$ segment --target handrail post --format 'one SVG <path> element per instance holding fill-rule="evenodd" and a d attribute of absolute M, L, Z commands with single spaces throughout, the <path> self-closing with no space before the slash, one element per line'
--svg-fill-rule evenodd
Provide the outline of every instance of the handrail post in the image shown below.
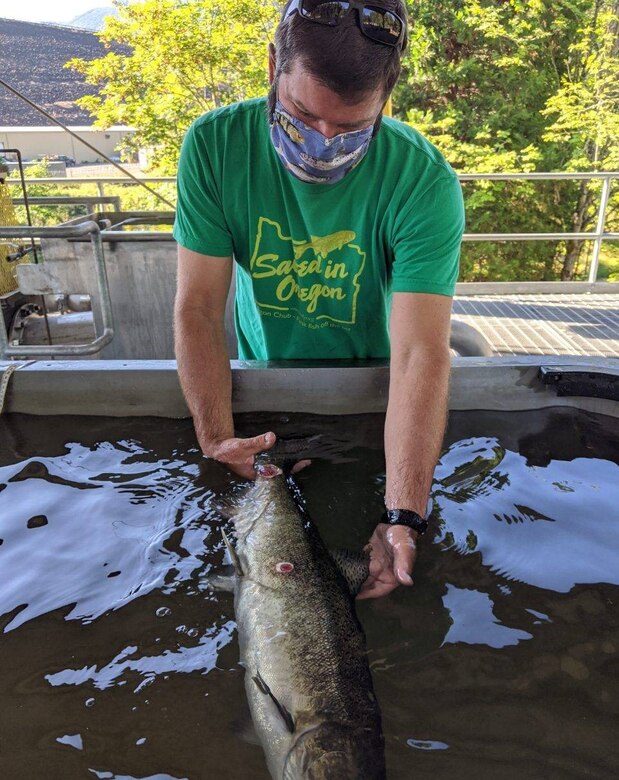
<path fill-rule="evenodd" d="M 597 224 L 595 236 L 593 252 L 589 274 L 589 283 L 596 283 L 599 267 L 599 262 L 601 249 L 604 238 L 604 234 L 606 215 L 610 194 L 611 182 L 611 177 L 607 176 L 603 180 Z"/>

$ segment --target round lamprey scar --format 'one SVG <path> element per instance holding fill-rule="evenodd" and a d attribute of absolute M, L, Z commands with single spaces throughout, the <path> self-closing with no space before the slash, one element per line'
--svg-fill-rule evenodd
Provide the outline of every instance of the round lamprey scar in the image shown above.
<path fill-rule="evenodd" d="M 294 565 L 289 562 L 280 562 L 276 564 L 276 572 L 284 574 L 288 574 L 294 571 Z"/>

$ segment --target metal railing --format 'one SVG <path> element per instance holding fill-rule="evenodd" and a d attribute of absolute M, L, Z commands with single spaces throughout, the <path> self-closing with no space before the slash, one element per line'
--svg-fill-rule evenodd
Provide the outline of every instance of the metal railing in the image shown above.
<path fill-rule="evenodd" d="M 609 172 L 571 173 L 561 172 L 539 173 L 491 173 L 481 174 L 475 173 L 459 175 L 459 181 L 481 181 L 558 180 L 579 181 L 602 180 L 602 187 L 595 232 L 588 232 L 510 233 L 464 234 L 463 241 L 530 241 L 553 240 L 590 240 L 594 242 L 593 252 L 589 274 L 589 284 L 596 283 L 599 266 L 600 251 L 604 240 L 619 239 L 619 233 L 605 232 L 606 219 L 611 189 L 612 180 L 619 180 L 619 170 Z"/>
<path fill-rule="evenodd" d="M 111 342 L 114 336 L 114 320 L 104 252 L 99 225 L 93 221 L 86 221 L 72 226 L 47 227 L 0 226 L 0 240 L 39 238 L 89 238 L 92 246 L 96 277 L 102 317 L 102 330 L 91 343 L 74 345 L 70 344 L 52 345 L 50 336 L 50 343 L 46 345 L 14 345 L 9 343 L 7 334 L 0 319 L 0 359 L 15 357 L 25 358 L 52 357 L 76 357 L 96 354 L 105 346 Z M 54 293 L 53 279 L 47 292 Z M 36 272 L 44 266 L 31 266 Z"/>
<path fill-rule="evenodd" d="M 503 242 L 510 241 L 586 240 L 594 242 L 588 284 L 596 284 L 599 267 L 600 252 L 604 241 L 619 239 L 619 232 L 605 232 L 608 207 L 613 180 L 619 181 L 619 171 L 600 172 L 548 172 L 526 173 L 467 173 L 458 175 L 460 182 L 479 181 L 548 181 L 553 180 L 576 181 L 585 181 L 600 180 L 602 184 L 595 231 L 586 232 L 508 233 L 465 233 L 462 241 L 471 242 L 482 241 L 486 242 L 499 241 Z M 50 178 L 28 179 L 27 184 L 50 184 L 68 186 L 83 184 L 96 185 L 99 196 L 105 197 L 105 184 L 136 186 L 133 182 L 118 177 L 76 178 L 71 177 L 66 179 Z M 139 177 L 146 183 L 175 183 L 176 177 Z M 21 186 L 19 181 L 7 179 L 6 183 L 15 186 Z"/>

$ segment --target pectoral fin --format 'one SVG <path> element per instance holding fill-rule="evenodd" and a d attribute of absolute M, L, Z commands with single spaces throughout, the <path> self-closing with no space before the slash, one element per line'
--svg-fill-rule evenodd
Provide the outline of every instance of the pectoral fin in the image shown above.
<path fill-rule="evenodd" d="M 227 536 L 223 528 L 221 531 L 223 540 L 235 570 L 236 574 L 239 576 L 244 576 L 244 572 L 242 568 L 240 560 L 233 546 Z"/>
<path fill-rule="evenodd" d="M 259 672 L 252 678 L 259 689 L 262 693 L 269 696 L 275 705 L 285 724 L 290 733 L 294 733 L 295 728 L 294 721 L 290 713 L 282 703 L 278 700 L 262 677 Z"/>
<path fill-rule="evenodd" d="M 204 581 L 206 587 L 213 591 L 222 592 L 234 592 L 237 579 L 237 574 L 234 566 L 231 564 L 223 567 L 213 574 L 209 574 Z"/>
<path fill-rule="evenodd" d="M 338 570 L 346 582 L 352 596 L 356 596 L 365 581 L 369 575 L 369 553 L 355 553 L 345 549 L 337 548 L 333 550 L 330 550 L 330 554 Z"/>

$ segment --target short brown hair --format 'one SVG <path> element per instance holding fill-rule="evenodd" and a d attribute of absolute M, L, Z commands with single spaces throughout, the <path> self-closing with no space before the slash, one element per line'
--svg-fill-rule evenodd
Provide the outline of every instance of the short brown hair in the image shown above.
<path fill-rule="evenodd" d="M 275 87 L 279 73 L 290 73 L 294 62 L 298 61 L 317 80 L 347 102 L 357 103 L 368 93 L 382 89 L 385 101 L 397 82 L 401 69 L 401 55 L 407 44 L 407 33 L 401 47 L 388 46 L 371 40 L 360 31 L 355 10 L 343 17 L 338 26 L 332 27 L 317 24 L 305 19 L 297 12 L 286 18 L 290 0 L 286 4 L 275 35 L 276 61 Z M 372 0 L 372 5 L 395 11 L 407 23 L 406 6 L 402 0 Z"/>

